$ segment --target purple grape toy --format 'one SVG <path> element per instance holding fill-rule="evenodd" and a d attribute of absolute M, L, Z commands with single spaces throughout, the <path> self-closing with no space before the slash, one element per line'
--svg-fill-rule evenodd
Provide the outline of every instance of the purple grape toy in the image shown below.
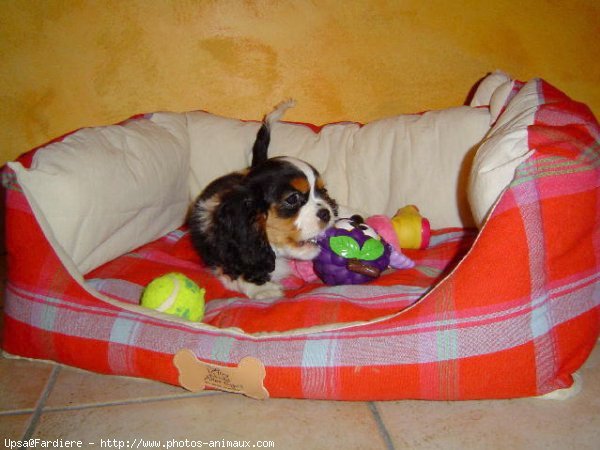
<path fill-rule="evenodd" d="M 317 242 L 321 248 L 321 253 L 313 260 L 313 268 L 318 277 L 325 283 L 329 285 L 352 284 L 361 284 L 378 278 L 390 265 L 395 268 L 409 268 L 414 266 L 412 260 L 399 253 L 370 227 L 366 225 L 360 216 L 354 216 L 349 219 L 340 219 L 322 235 L 318 238 Z"/>

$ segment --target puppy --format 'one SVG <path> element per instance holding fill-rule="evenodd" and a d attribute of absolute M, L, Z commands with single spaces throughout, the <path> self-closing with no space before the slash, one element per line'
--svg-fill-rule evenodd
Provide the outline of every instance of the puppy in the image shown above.
<path fill-rule="evenodd" d="M 205 188 L 193 205 L 189 220 L 192 243 L 206 265 L 212 269 L 226 287 L 256 299 L 282 296 L 282 289 L 279 283 L 289 272 L 287 259 L 311 260 L 320 253 L 315 239 L 337 219 L 337 204 L 328 194 L 322 179 L 314 167 L 303 161 L 292 157 L 282 157 L 268 158 L 267 153 L 270 141 L 271 126 L 295 103 L 288 101 L 277 106 L 274 111 L 265 117 L 257 134 L 253 149 L 251 167 L 216 179 Z"/>

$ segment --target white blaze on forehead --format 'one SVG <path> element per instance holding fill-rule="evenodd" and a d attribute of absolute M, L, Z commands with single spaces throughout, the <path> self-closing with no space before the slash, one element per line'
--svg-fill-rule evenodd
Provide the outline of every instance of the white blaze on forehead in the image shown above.
<path fill-rule="evenodd" d="M 299 159 L 291 157 L 284 157 L 280 159 L 291 164 L 297 168 L 302 172 L 303 172 L 306 177 L 310 187 L 310 198 L 314 200 L 314 195 L 316 180 L 314 169 L 307 163 Z"/>

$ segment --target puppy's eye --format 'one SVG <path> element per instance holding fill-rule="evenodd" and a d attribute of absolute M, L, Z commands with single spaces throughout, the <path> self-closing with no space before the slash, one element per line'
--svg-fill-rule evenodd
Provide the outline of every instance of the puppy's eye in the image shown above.
<path fill-rule="evenodd" d="M 301 196 L 299 193 L 295 192 L 287 196 L 284 200 L 284 204 L 289 207 L 295 207 L 299 206 L 302 200 Z"/>

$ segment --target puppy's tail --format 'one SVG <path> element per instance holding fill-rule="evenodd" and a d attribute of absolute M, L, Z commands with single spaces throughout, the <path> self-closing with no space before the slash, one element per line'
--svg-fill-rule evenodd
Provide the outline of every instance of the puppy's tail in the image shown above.
<path fill-rule="evenodd" d="M 270 130 L 273 123 L 280 120 L 281 118 L 288 109 L 295 106 L 295 100 L 289 99 L 278 104 L 273 111 L 266 115 L 258 132 L 256 138 L 252 151 L 252 168 L 264 162 L 268 159 L 268 149 L 270 141 Z"/>

